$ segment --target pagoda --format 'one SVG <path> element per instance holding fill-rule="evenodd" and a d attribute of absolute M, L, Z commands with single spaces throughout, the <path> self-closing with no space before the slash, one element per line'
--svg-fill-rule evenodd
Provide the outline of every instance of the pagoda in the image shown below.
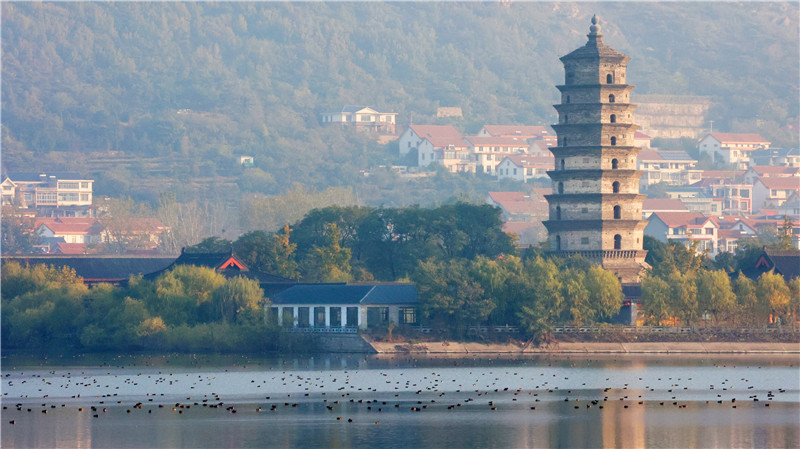
<path fill-rule="evenodd" d="M 552 252 L 564 257 L 578 254 L 614 272 L 623 284 L 635 284 L 639 282 L 644 269 L 648 268 L 643 247 L 643 232 L 647 222 L 642 219 L 642 206 L 645 195 L 639 194 L 639 179 L 643 173 L 636 169 L 639 148 L 634 146 L 634 135 L 638 126 L 632 123 L 635 106 L 629 102 L 633 85 L 626 84 L 626 66 L 630 58 L 606 45 L 602 40 L 601 28 L 594 15 L 586 45 L 560 58 L 565 68 L 565 83 L 557 87 L 561 93 L 561 103 L 554 106 L 558 113 L 558 123 L 552 126 L 557 135 L 557 146 L 550 148 L 555 157 L 555 170 L 547 172 L 553 182 L 553 194 L 546 196 L 549 203 L 549 219 L 544 223 L 549 232 L 549 244 Z"/>

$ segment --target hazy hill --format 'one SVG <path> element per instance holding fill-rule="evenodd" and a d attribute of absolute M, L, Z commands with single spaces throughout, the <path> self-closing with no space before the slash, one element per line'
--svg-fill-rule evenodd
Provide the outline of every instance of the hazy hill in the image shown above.
<path fill-rule="evenodd" d="M 51 151 L 68 151 L 65 160 L 75 162 L 93 152 L 113 150 L 185 161 L 187 176 L 212 176 L 226 170 L 236 154 L 255 154 L 257 169 L 238 183 L 243 191 L 284 192 L 295 181 L 317 187 L 351 184 L 360 169 L 391 161 L 392 149 L 375 146 L 370 139 L 319 127 L 317 113 L 347 104 L 363 104 L 400 113 L 400 123 L 431 121 L 437 106 L 461 106 L 465 117 L 455 125 L 472 132 L 483 123 L 549 124 L 555 120 L 554 104 L 563 74 L 558 57 L 585 43 L 591 14 L 598 13 L 607 43 L 631 56 L 628 80 L 637 86 L 633 93 L 712 95 L 715 129 L 761 132 L 779 145 L 795 144 L 796 136 L 784 131 L 787 124 L 797 125 L 799 73 L 798 3 L 656 2 L 640 3 L 327 3 L 77 2 L 73 3 L 3 2 L 2 7 L 2 112 L 4 165 L 23 170 Z"/>

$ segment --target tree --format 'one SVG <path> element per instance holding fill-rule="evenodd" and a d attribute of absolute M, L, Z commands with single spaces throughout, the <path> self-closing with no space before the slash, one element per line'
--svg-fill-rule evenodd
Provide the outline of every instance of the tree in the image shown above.
<path fill-rule="evenodd" d="M 682 319 L 686 324 L 690 325 L 698 318 L 697 288 L 693 274 L 687 274 L 676 272 L 670 274 L 667 280 L 670 286 L 671 291 L 669 308 L 674 315 Z"/>
<path fill-rule="evenodd" d="M 231 241 L 218 237 L 212 236 L 204 239 L 196 245 L 185 247 L 184 251 L 187 253 L 227 253 L 231 251 L 233 247 Z"/>
<path fill-rule="evenodd" d="M 596 320 L 603 320 L 612 318 L 618 314 L 622 305 L 624 299 L 624 295 L 619 281 L 613 272 L 604 269 L 598 265 L 594 265 L 586 272 L 586 276 L 584 281 L 586 290 L 589 292 L 589 303 L 593 309 L 593 315 Z"/>
<path fill-rule="evenodd" d="M 34 245 L 37 243 L 38 238 L 34 228 L 34 220 L 15 213 L 14 208 L 10 206 L 2 206 L 2 219 L 0 222 L 2 229 L 0 233 L 2 240 L 0 244 L 3 254 L 25 254 L 32 253 Z"/>
<path fill-rule="evenodd" d="M 736 296 L 736 305 L 738 310 L 746 323 L 751 324 L 762 323 L 766 322 L 769 311 L 769 305 L 768 301 L 762 301 L 756 292 L 756 283 L 752 280 L 739 272 L 733 287 L 734 292 Z"/>
<path fill-rule="evenodd" d="M 521 325 L 532 337 L 536 342 L 549 340 L 552 329 L 562 315 L 565 308 L 565 300 L 558 267 L 551 261 L 538 257 L 526 261 L 524 275 L 528 277 L 531 286 L 529 300 L 521 306 L 518 315 Z"/>
<path fill-rule="evenodd" d="M 697 297 L 699 301 L 699 309 L 712 314 L 716 325 L 720 314 L 728 314 L 734 309 L 736 296 L 733 292 L 728 275 L 724 271 L 720 270 L 709 271 L 705 270 L 699 270 L 696 281 L 697 283 Z"/>
<path fill-rule="evenodd" d="M 794 250 L 795 248 L 793 244 L 793 230 L 794 224 L 792 220 L 788 215 L 784 215 L 784 221 L 781 227 L 778 232 L 779 238 L 777 243 L 778 249 L 785 250 Z"/>
<path fill-rule="evenodd" d="M 212 321 L 214 317 L 211 302 L 215 291 L 225 283 L 225 278 L 220 274 L 209 268 L 189 265 L 178 265 L 170 271 L 163 274 L 156 280 L 155 290 L 156 294 L 148 308 L 157 312 L 169 326 L 176 326 L 182 324 L 194 325 L 200 322 Z"/>
<path fill-rule="evenodd" d="M 674 313 L 670 308 L 671 299 L 672 292 L 668 283 L 659 277 L 648 273 L 642 280 L 641 289 L 642 287 L 642 297 L 643 313 L 645 317 L 645 323 L 652 325 L 660 325 Z"/>
<path fill-rule="evenodd" d="M 215 290 L 213 294 L 213 302 L 217 318 L 226 321 L 233 323 L 242 322 L 246 320 L 251 321 L 260 317 L 262 322 L 264 313 L 265 302 L 264 293 L 257 281 L 238 276 L 226 280 L 225 283 Z"/>
<path fill-rule="evenodd" d="M 241 236 L 233 243 L 234 252 L 253 270 L 274 274 L 293 279 L 299 276 L 298 264 L 295 260 L 295 253 L 297 245 L 291 242 L 290 238 L 292 230 L 287 223 L 281 231 L 271 236 L 265 231 L 252 231 Z"/>
<path fill-rule="evenodd" d="M 770 271 L 762 274 L 757 281 L 756 293 L 760 301 L 769 303 L 771 313 L 780 317 L 788 314 L 790 310 L 791 301 L 791 292 L 782 275 Z"/>
<path fill-rule="evenodd" d="M 341 233 L 338 226 L 334 223 L 330 223 L 326 225 L 326 234 L 327 246 L 316 246 L 304 261 L 304 280 L 315 282 L 344 282 L 352 280 L 350 263 L 351 253 L 350 249 L 341 245 Z"/>

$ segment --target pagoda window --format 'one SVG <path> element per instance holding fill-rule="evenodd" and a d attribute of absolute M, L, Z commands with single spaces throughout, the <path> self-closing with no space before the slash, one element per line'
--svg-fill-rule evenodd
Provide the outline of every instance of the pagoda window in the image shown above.
<path fill-rule="evenodd" d="M 612 169 L 617 169 L 619 168 L 618 164 L 618 160 L 615 158 L 611 160 L 612 164 Z"/>
<path fill-rule="evenodd" d="M 616 136 L 612 136 L 610 139 L 611 145 L 614 146 L 615 146 L 617 141 Z"/>
<path fill-rule="evenodd" d="M 614 181 L 612 185 L 612 192 L 615 193 L 619 193 L 620 191 L 620 184 L 618 181 Z"/>
<path fill-rule="evenodd" d="M 614 249 L 617 250 L 621 249 L 621 242 L 622 238 L 620 234 L 615 234 L 614 237 Z"/>
<path fill-rule="evenodd" d="M 561 159 L 561 170 L 565 170 L 565 160 L 563 159 Z"/>
<path fill-rule="evenodd" d="M 613 211 L 614 219 L 621 219 L 621 208 L 619 205 L 615 205 Z"/>
<path fill-rule="evenodd" d="M 606 79 L 606 83 L 608 84 L 612 84 L 613 82 L 613 75 L 611 74 L 607 74 Z"/>
<path fill-rule="evenodd" d="M 557 235 L 555 241 L 556 239 L 556 250 L 559 251 L 561 250 L 561 237 Z"/>
<path fill-rule="evenodd" d="M 569 104 L 570 102 L 570 97 L 568 94 L 566 97 L 566 103 Z"/>
<path fill-rule="evenodd" d="M 557 220 L 561 220 L 561 210 L 560 206 L 557 206 L 556 209 L 556 218 Z"/>
<path fill-rule="evenodd" d="M 567 139 L 565 136 L 563 139 L 563 146 L 566 147 L 567 145 Z"/>
<path fill-rule="evenodd" d="M 564 187 L 563 182 L 559 182 L 558 185 L 558 192 L 559 194 L 563 194 L 564 192 Z"/>
<path fill-rule="evenodd" d="M 568 114 L 565 114 L 564 117 L 564 123 L 568 123 Z"/>
<path fill-rule="evenodd" d="M 615 96 L 612 94 L 610 94 L 609 97 L 609 103 L 614 103 L 615 101 Z"/>
<path fill-rule="evenodd" d="M 611 114 L 610 117 L 610 123 L 616 123 L 616 116 L 615 114 Z"/>

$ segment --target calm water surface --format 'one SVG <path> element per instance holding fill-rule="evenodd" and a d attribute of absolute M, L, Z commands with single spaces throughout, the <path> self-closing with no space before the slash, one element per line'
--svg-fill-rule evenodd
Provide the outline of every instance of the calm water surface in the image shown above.
<path fill-rule="evenodd" d="M 656 448 L 701 447 L 800 447 L 800 358 L 796 356 L 628 356 L 489 358 L 406 358 L 371 356 L 331 356 L 296 358 L 262 358 L 195 356 L 142 356 L 54 359 L 43 364 L 33 359 L 4 358 L 2 368 L 2 447 L 115 447 L 208 447 L 397 448 L 546 447 L 651 447 Z"/>

